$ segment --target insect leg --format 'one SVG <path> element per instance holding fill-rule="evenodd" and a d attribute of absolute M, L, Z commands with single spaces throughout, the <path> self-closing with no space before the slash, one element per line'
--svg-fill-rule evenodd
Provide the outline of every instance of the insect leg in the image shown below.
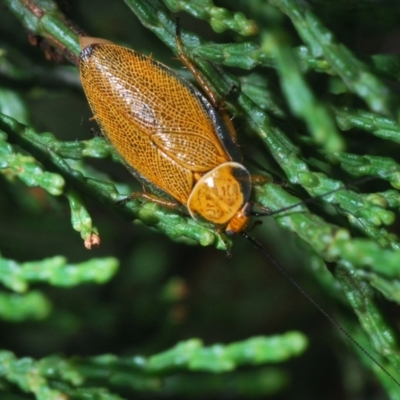
<path fill-rule="evenodd" d="M 163 199 L 151 194 L 143 192 L 135 192 L 118 201 L 117 200 L 117 205 L 122 205 L 131 200 L 140 198 L 146 201 L 158 204 L 171 209 L 176 209 L 180 207 L 180 205 L 178 202 L 170 201 Z"/>
<path fill-rule="evenodd" d="M 231 137 L 236 140 L 237 135 L 230 116 L 222 105 L 226 99 L 219 99 L 218 96 L 212 88 L 200 73 L 196 67 L 183 50 L 183 46 L 180 35 L 179 20 L 177 17 L 176 22 L 176 42 L 178 53 L 178 58 L 186 67 L 191 73 L 200 87 L 201 87 L 204 92 L 215 109 L 217 109 L 225 124 Z M 232 92 L 238 89 L 236 86 L 232 86 L 228 92 L 227 96 Z"/>

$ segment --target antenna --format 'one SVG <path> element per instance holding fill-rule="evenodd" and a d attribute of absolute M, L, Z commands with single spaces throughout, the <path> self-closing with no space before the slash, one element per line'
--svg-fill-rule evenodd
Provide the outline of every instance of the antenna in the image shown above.
<path fill-rule="evenodd" d="M 244 231 L 240 232 L 240 234 L 257 248 L 273 265 L 282 275 L 286 277 L 293 286 L 315 307 L 341 332 L 368 358 L 382 370 L 400 389 L 400 382 L 376 359 L 356 340 L 352 337 L 348 331 L 344 328 L 333 318 L 325 310 L 309 293 L 305 291 L 287 271 L 272 257 L 261 243 Z"/>

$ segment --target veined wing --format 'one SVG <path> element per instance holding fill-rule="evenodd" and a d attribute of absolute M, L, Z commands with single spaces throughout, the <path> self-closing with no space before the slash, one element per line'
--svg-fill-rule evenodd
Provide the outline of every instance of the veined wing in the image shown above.
<path fill-rule="evenodd" d="M 85 69 L 90 69 L 90 73 L 85 76 L 86 80 L 91 80 L 101 93 L 102 101 L 110 102 L 109 109 L 114 104 L 118 105 L 118 112 L 126 118 L 131 118 L 132 122 L 140 132 L 149 136 L 149 140 L 164 153 L 183 167 L 195 172 L 205 172 L 230 159 L 215 133 L 215 129 L 211 120 L 200 100 L 194 94 L 193 89 L 187 82 L 182 83 L 170 70 L 161 64 L 132 50 L 113 45 L 103 45 L 96 47 L 94 44 L 92 54 L 81 63 L 81 73 L 85 74 Z"/>

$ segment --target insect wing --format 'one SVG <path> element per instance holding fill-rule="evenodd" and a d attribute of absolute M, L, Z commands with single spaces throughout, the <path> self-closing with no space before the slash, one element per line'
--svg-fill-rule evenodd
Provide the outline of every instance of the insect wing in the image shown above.
<path fill-rule="evenodd" d="M 95 44 L 86 47 L 81 54 L 80 66 L 81 78 L 85 92 L 95 117 L 105 135 L 116 148 L 126 163 L 147 180 L 185 205 L 194 183 L 193 173 L 207 171 L 222 163 L 231 159 L 215 132 L 214 121 L 208 114 L 207 103 L 203 96 L 188 83 L 178 78 L 167 68 L 161 64 L 132 50 L 111 44 Z"/>

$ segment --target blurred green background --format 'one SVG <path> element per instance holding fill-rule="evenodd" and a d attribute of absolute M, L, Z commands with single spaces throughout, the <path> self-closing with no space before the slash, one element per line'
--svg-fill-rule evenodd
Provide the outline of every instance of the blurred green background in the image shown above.
<path fill-rule="evenodd" d="M 139 354 L 146 356 L 166 350 L 182 340 L 201 338 L 206 345 L 239 341 L 255 336 L 278 334 L 291 330 L 303 331 L 310 340 L 309 349 L 302 355 L 278 366 L 288 385 L 270 398 L 277 399 L 321 399 L 386 398 L 376 382 L 363 384 L 365 371 L 331 324 L 273 268 L 268 260 L 241 237 L 234 238 L 232 259 L 213 248 L 174 242 L 142 224 L 125 221 L 88 198 L 88 208 L 101 237 L 101 247 L 86 251 L 80 235 L 71 228 L 69 206 L 65 197 L 53 197 L 41 189 L 28 187 L 18 180 L 10 182 L 0 175 L 0 250 L 3 257 L 23 262 L 62 255 L 71 263 L 79 263 L 94 257 L 116 257 L 121 263 L 115 278 L 103 285 L 85 284 L 71 288 L 61 288 L 42 283 L 33 285 L 51 300 L 53 310 L 45 319 L 20 322 L 0 321 L 0 346 L 22 357 L 42 358 L 52 354 L 89 356 L 112 353 L 123 356 Z M 29 113 L 19 119 L 41 132 L 52 132 L 59 140 L 78 141 L 92 138 L 95 125 L 89 121 L 91 114 L 81 89 L 78 75 L 75 68 L 46 61 L 41 51 L 28 43 L 26 31 L 3 5 L 0 15 L 0 45 L 15 49 L 26 58 L 28 68 L 37 68 L 40 79 L 16 81 L 0 78 L 0 87 L 18 93 Z M 354 1 L 354 4 L 316 1 L 311 4 L 325 23 L 348 46 L 362 55 L 399 52 L 399 9 L 390 2 L 383 4 Z M 163 44 L 140 24 L 122 1 L 107 2 L 70 0 L 61 4 L 69 17 L 91 35 L 103 37 L 131 47 L 179 70 L 181 66 Z M 222 376 L 198 372 L 181 372 L 181 377 L 168 377 L 161 392 L 132 392 L 123 388 L 111 389 L 127 398 L 264 398 L 262 389 L 258 394 L 249 389 L 237 390 L 232 382 L 253 382 L 267 367 L 248 366 Z M 289 232 L 279 227 L 271 217 L 251 233 L 261 240 L 268 250 L 331 315 L 335 316 L 336 309 L 330 299 L 307 272 L 311 262 L 306 245 L 302 244 Z M 121 189 L 127 193 L 141 189 L 124 167 L 111 161 L 90 159 L 85 162 L 107 179 L 121 183 Z M 206 23 L 181 13 L 181 24 L 208 39 L 223 42 L 231 39 L 232 33 L 215 34 Z M 221 2 L 217 5 L 240 8 L 257 21 L 256 2 Z M 316 91 L 325 91 L 322 78 L 314 75 Z M 15 395 L 15 399 L 32 398 L 22 392 Z M 245 152 L 254 152 L 251 141 Z M 18 390 L 4 385 L 5 392 Z M 393 310 L 385 303 L 389 315 Z"/>

